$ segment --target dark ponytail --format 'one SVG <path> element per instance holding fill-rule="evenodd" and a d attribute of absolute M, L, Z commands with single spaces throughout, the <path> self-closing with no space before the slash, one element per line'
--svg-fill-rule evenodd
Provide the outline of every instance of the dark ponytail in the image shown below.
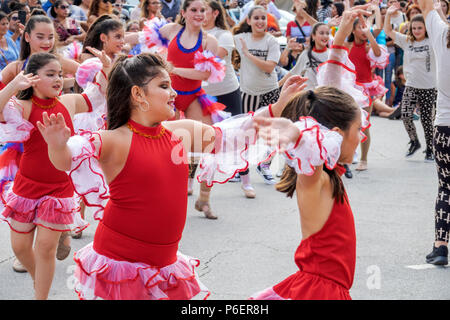
<path fill-rule="evenodd" d="M 301 92 L 291 99 L 283 111 L 281 116 L 289 119 L 295 122 L 302 116 L 309 116 L 313 118 L 322 125 L 329 129 L 337 127 L 344 131 L 348 130 L 358 114 L 358 107 L 352 97 L 346 93 L 334 87 L 322 86 L 312 90 Z M 292 197 L 296 189 L 297 175 L 293 168 L 286 166 L 280 181 L 276 186 L 276 189 L 281 192 L 286 193 L 288 197 Z M 335 170 L 329 170 L 324 164 L 323 169 L 330 177 L 333 188 L 333 197 L 340 202 L 344 201 L 345 190 L 341 178 Z"/>
<path fill-rule="evenodd" d="M 120 127 L 127 123 L 130 118 L 133 105 L 131 94 L 131 90 L 133 86 L 143 87 L 164 70 L 168 69 L 166 62 L 158 55 L 143 53 L 136 56 L 129 58 L 125 55 L 120 56 L 115 63 L 109 75 L 109 81 L 107 89 L 107 126 L 109 131 Z"/>
<path fill-rule="evenodd" d="M 85 39 L 83 43 L 83 48 L 82 53 L 91 53 L 85 48 L 92 47 L 102 51 L 103 48 L 103 44 L 100 38 L 100 34 L 107 34 L 111 31 L 119 30 L 119 29 L 123 28 L 123 24 L 118 20 L 114 19 L 111 15 L 102 15 L 94 21 L 94 22 L 90 27 L 86 35 Z"/>
<path fill-rule="evenodd" d="M 20 60 L 25 60 L 30 56 L 31 52 L 30 44 L 25 40 L 25 34 L 26 32 L 29 36 L 34 29 L 37 23 L 46 23 L 51 25 L 54 30 L 54 29 L 52 20 L 48 16 L 41 14 L 43 11 L 38 9 L 34 9 L 31 14 L 30 18 L 26 24 L 23 35 L 21 38 Z M 54 35 L 55 43 L 57 38 L 54 31 Z M 55 44 L 51 50 L 53 53 L 55 46 Z"/>

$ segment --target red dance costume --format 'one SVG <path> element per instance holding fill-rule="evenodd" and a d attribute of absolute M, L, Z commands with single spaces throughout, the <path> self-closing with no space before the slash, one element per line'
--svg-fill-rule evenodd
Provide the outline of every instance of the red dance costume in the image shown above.
<path fill-rule="evenodd" d="M 201 87 L 202 81 L 198 80 L 188 79 L 177 75 L 171 74 L 172 87 L 177 92 L 177 96 L 175 100 L 175 107 L 184 113 L 195 99 L 199 99 L 200 104 L 204 115 L 212 114 L 216 110 L 225 110 L 225 105 L 213 101 Z M 195 65 L 194 60 L 196 52 L 203 52 L 202 42 L 203 38 L 203 34 L 201 30 L 196 44 L 192 49 L 187 49 L 182 46 L 180 39 L 186 27 L 183 27 L 169 44 L 168 49 L 167 59 L 174 67 L 194 69 Z"/>
<path fill-rule="evenodd" d="M 251 299 L 270 299 L 317 300 L 351 300 L 349 291 L 353 283 L 356 259 L 356 235 L 353 215 L 346 194 L 342 203 L 336 200 L 327 221 L 320 231 L 301 241 L 295 253 L 295 262 L 299 268 L 298 272 L 290 276 L 278 284 L 254 295 Z M 341 166 L 337 169 L 341 173 Z"/>
<path fill-rule="evenodd" d="M 384 80 L 379 76 L 374 74 L 372 70 L 373 66 L 366 50 L 366 42 L 360 44 L 353 43 L 353 44 L 348 56 L 350 60 L 354 65 L 356 73 L 356 82 L 364 87 L 365 93 L 369 96 L 374 98 L 374 99 L 383 97 L 387 90 L 384 86 Z"/>
<path fill-rule="evenodd" d="M 42 115 L 44 111 L 50 115 L 60 113 L 65 117 L 66 124 L 70 129 L 73 136 L 74 132 L 71 118 L 65 106 L 57 99 L 43 99 L 33 96 L 31 113 L 28 120 L 35 128 L 31 130 L 29 139 L 24 142 L 24 151 L 21 158 L 19 169 L 14 180 L 13 187 L 1 198 L 5 207 L 1 218 L 7 221 L 12 229 L 17 232 L 26 233 L 30 232 L 38 225 L 57 231 L 78 231 L 87 227 L 87 223 L 74 216 L 78 211 L 78 206 L 73 196 L 74 190 L 68 176 L 65 172 L 57 170 L 49 160 L 47 144 L 36 126 L 36 121 L 42 121 Z"/>
<path fill-rule="evenodd" d="M 156 127 L 145 127 L 129 119 L 128 127 L 134 132 L 127 160 L 123 169 L 110 184 L 110 198 L 104 210 L 103 219 L 98 225 L 93 243 L 78 251 L 74 258 L 78 266 L 75 273 L 78 280 L 76 291 L 81 299 L 94 299 L 98 297 L 110 300 L 132 299 L 136 300 L 153 299 L 189 299 L 207 289 L 199 282 L 194 270 L 200 261 L 177 253 L 186 219 L 188 166 L 184 155 L 177 164 L 172 158 L 172 151 L 181 141 L 160 125 Z"/>

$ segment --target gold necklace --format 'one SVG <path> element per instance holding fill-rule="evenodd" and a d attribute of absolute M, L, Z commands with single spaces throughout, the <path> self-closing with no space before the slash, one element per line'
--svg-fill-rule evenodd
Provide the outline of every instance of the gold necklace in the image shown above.
<path fill-rule="evenodd" d="M 165 133 L 166 129 L 162 126 L 160 132 L 156 135 L 152 135 L 144 133 L 139 131 L 135 128 L 128 122 L 127 125 L 130 130 L 135 133 L 141 136 L 143 136 L 147 138 L 156 139 L 158 139 L 162 137 Z"/>
<path fill-rule="evenodd" d="M 32 100 L 31 98 L 33 104 L 34 104 L 40 108 L 45 109 L 49 109 L 53 108 L 56 104 L 58 100 L 55 98 L 53 98 L 53 102 L 49 105 L 47 106 L 43 105 L 36 101 L 34 97 L 32 97 Z"/>

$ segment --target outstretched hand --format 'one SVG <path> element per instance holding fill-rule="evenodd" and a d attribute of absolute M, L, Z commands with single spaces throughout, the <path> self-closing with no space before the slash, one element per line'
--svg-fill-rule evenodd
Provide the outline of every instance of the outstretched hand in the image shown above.
<path fill-rule="evenodd" d="M 37 126 L 44 139 L 50 148 L 55 149 L 61 149 L 65 147 L 67 142 L 71 135 L 71 131 L 66 125 L 64 117 L 60 112 L 56 116 L 53 114 L 48 116 L 47 112 L 43 112 L 43 122 L 38 121 Z"/>
<path fill-rule="evenodd" d="M 296 142 L 299 136 L 300 132 L 296 126 L 294 125 L 292 121 L 286 118 L 277 118 L 255 117 L 254 120 L 254 127 L 257 132 L 258 137 L 262 138 L 270 147 L 278 148 L 279 152 L 285 152 L 289 144 Z"/>
<path fill-rule="evenodd" d="M 104 69 L 108 69 L 111 66 L 112 62 L 111 58 L 108 56 L 104 50 L 101 50 L 101 51 L 95 48 L 88 46 L 85 48 L 90 51 L 93 55 L 100 59 L 101 63 L 102 61 L 103 67 Z"/>
<path fill-rule="evenodd" d="M 28 74 L 24 74 L 24 71 L 21 71 L 13 80 L 11 85 L 17 90 L 24 90 L 29 88 L 34 85 L 38 80 L 39 82 L 39 77 L 38 75 L 34 75 L 30 73 Z"/>

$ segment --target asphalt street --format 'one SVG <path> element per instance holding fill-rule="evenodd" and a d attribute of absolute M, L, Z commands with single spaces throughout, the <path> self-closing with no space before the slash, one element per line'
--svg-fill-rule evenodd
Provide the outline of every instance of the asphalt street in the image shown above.
<path fill-rule="evenodd" d="M 357 237 L 357 257 L 354 283 L 350 292 L 353 299 L 360 300 L 450 299 L 450 268 L 429 266 L 425 262 L 425 255 L 431 251 L 434 238 L 434 203 L 437 192 L 437 178 L 435 164 L 424 162 L 424 140 L 423 131 L 419 121 L 415 122 L 423 146 L 410 160 L 404 157 L 407 148 L 408 138 L 401 121 L 395 121 L 374 117 L 372 121 L 372 144 L 369 156 L 369 170 L 358 173 L 354 171 L 353 179 L 343 178 L 355 218 Z M 258 196 L 254 199 L 245 199 L 238 183 L 229 183 L 214 187 L 211 204 L 219 220 L 208 220 L 194 209 L 194 202 L 199 191 L 198 183 L 189 201 L 187 220 L 180 247 L 182 253 L 199 258 L 201 262 L 198 271 L 202 281 L 212 292 L 210 299 L 240 300 L 248 298 L 251 294 L 277 283 L 298 270 L 294 262 L 294 253 L 301 240 L 299 216 L 295 199 L 289 199 L 274 190 L 273 186 L 266 185 L 252 167 L 251 177 Z M 0 300 L 33 299 L 32 281 L 28 274 L 19 274 L 12 271 L 13 254 L 10 243 L 10 232 L 7 223 L 0 223 Z M 66 260 L 57 262 L 55 276 L 49 298 L 53 300 L 72 300 L 78 298 L 72 289 L 74 264 L 71 254 Z M 87 218 L 91 225 L 80 240 L 72 240 L 73 252 L 93 241 L 96 223 L 88 211 Z M 273 163 L 272 170 L 276 172 L 281 161 L 277 158 Z"/>

